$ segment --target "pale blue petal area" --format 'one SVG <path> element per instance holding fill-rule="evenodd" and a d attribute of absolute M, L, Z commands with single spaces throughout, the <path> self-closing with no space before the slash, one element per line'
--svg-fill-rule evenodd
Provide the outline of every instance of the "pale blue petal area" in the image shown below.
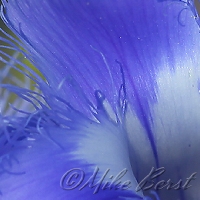
<path fill-rule="evenodd" d="M 157 145 L 160 166 L 165 167 L 165 173 L 160 176 L 158 180 L 163 180 L 167 182 L 170 178 L 174 184 L 181 180 L 181 188 L 186 182 L 186 181 L 192 174 L 197 173 L 194 180 L 190 182 L 191 187 L 186 190 L 182 188 L 179 190 L 172 189 L 168 191 L 165 186 L 159 193 L 161 199 L 169 199 L 173 198 L 176 199 L 180 198 L 182 200 L 198 199 L 200 194 L 198 189 L 200 184 L 199 176 L 200 172 L 200 162 L 199 155 L 200 149 L 199 145 L 200 137 L 200 122 L 199 118 L 200 114 L 200 97 L 198 87 L 198 83 L 200 71 L 199 67 L 194 68 L 193 64 L 198 60 L 196 57 L 196 61 L 191 59 L 186 62 L 181 63 L 181 67 L 177 67 L 176 72 L 172 72 L 168 70 L 164 70 L 158 74 L 158 78 L 157 81 L 159 90 L 158 103 L 152 107 L 152 115 L 155 122 L 151 125 L 155 138 L 155 142 Z M 154 166 L 152 159 L 152 153 L 149 151 L 148 142 L 145 137 L 145 131 L 136 117 L 129 112 L 127 123 L 129 131 L 129 140 L 131 144 L 131 152 L 134 152 L 131 159 L 134 173 L 139 183 L 150 171 L 152 166 Z M 139 142 L 144 146 L 142 151 L 140 151 L 141 146 L 137 145 Z M 139 166 L 143 166 L 143 168 L 139 168 Z M 142 133 L 139 136 L 138 133 Z"/>
<path fill-rule="evenodd" d="M 83 199 L 112 200 L 119 199 L 130 200 L 128 199 L 140 200 L 145 199 L 141 192 L 135 192 L 137 184 L 131 169 L 128 150 L 125 135 L 122 130 L 110 121 L 106 120 L 100 124 L 86 119 L 79 115 L 75 115 L 79 122 L 75 128 L 62 128 L 52 123 L 40 122 L 35 124 L 35 120 L 40 120 L 36 117 L 29 121 L 25 129 L 20 132 L 13 128 L 8 128 L 7 134 L 14 135 L 20 134 L 24 137 L 12 138 L 8 141 L 4 130 L 2 130 L 1 141 L 2 141 L 0 158 L 1 176 L 0 186 L 1 196 L 4 200 L 17 199 L 28 199 L 33 200 L 46 199 L 44 200 L 55 199 L 59 200 L 66 199 L 73 200 L 79 198 Z M 78 177 L 72 176 L 71 180 L 68 175 L 64 175 L 70 170 L 79 173 Z M 130 187 L 126 189 L 114 189 L 125 183 L 130 183 Z M 99 170 L 95 178 L 90 180 L 89 184 L 85 184 L 94 173 L 97 167 Z M 127 171 L 118 180 L 113 179 L 122 171 Z M 101 184 L 97 184 L 104 175 L 107 172 Z M 102 189 L 104 184 L 109 181 L 106 188 Z M 108 186 L 114 181 L 111 187 Z M 80 185 L 77 183 L 82 180 Z M 7 149 L 7 152 L 1 152 Z M 65 189 L 74 187 L 74 189 Z"/>
<path fill-rule="evenodd" d="M 200 184 L 199 176 L 200 172 L 200 160 L 199 155 L 200 149 L 199 145 L 200 137 L 200 96 L 198 88 L 198 82 L 200 73 L 199 62 L 199 58 L 190 58 L 177 68 L 176 72 L 173 74 L 166 71 L 161 72 L 158 77 L 158 82 L 160 93 L 158 105 L 155 105 L 154 109 L 155 123 L 154 129 L 157 136 L 157 143 L 160 150 L 159 155 L 161 161 L 166 168 L 167 171 L 164 177 L 166 177 L 177 180 L 182 179 L 184 184 L 188 177 L 197 171 L 196 180 L 192 180 L 190 184 L 192 187 L 182 192 L 184 196 L 184 199 L 198 199 L 200 194 L 198 189 Z M 163 134 L 164 138 L 160 138 Z M 170 175 L 174 173 L 174 177 Z"/>

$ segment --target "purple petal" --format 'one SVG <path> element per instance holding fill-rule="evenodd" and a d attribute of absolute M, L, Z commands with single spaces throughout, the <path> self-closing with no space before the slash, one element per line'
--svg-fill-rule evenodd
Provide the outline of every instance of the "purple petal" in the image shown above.
<path fill-rule="evenodd" d="M 144 198 L 141 192 L 136 192 L 135 190 L 137 183 L 132 173 L 127 145 L 127 141 L 124 132 L 110 121 L 106 119 L 100 124 L 96 123 L 84 118 L 77 113 L 71 111 L 76 118 L 72 122 L 77 124 L 74 128 L 70 127 L 67 119 L 65 123 L 69 128 L 58 128 L 52 123 L 46 123 L 47 118 L 43 122 L 37 121 L 37 130 L 34 124 L 34 118 L 28 122 L 24 130 L 20 126 L 19 120 L 17 129 L 8 129 L 7 136 L 12 136 L 9 141 L 6 137 L 1 137 L 2 145 L 1 143 L 2 150 L 8 149 L 7 153 L 1 151 L 1 160 L 0 165 L 1 169 L 1 179 L 0 186 L 3 199 L 40 199 L 45 197 L 45 199 L 61 199 L 65 198 L 73 200 L 77 198 L 86 199 L 97 199 L 101 200 L 120 199 L 132 199 L 139 200 Z M 79 174 L 78 178 L 73 177 L 69 180 L 70 170 Z M 121 189 L 123 183 L 130 182 L 130 186 L 125 189 Z M 114 179 L 121 172 L 123 172 L 123 176 L 115 182 Z M 91 178 L 97 168 L 97 175 L 93 178 Z M 96 148 L 101 145 L 104 148 Z M 106 182 L 110 183 L 105 186 Z"/>
<path fill-rule="evenodd" d="M 132 163 L 136 177 L 139 181 L 151 166 L 159 166 L 163 165 L 170 170 L 166 177 L 169 177 L 170 173 L 180 178 L 199 168 L 199 160 L 192 156 L 199 150 L 196 141 L 199 141 L 198 98 L 199 79 L 198 74 L 199 61 L 198 57 L 199 47 L 199 35 L 198 16 L 191 2 L 175 1 L 135 1 L 131 0 L 123 1 L 85 1 L 81 0 L 77 3 L 73 1 L 29 1 L 23 2 L 10 0 L 8 4 L 4 1 L 6 9 L 5 17 L 10 27 L 17 32 L 26 43 L 27 49 L 30 53 L 29 57 L 45 76 L 52 90 L 53 94 L 67 100 L 73 107 L 82 112 L 88 114 L 88 107 L 95 104 L 96 99 L 98 105 L 103 106 L 101 104 L 106 98 L 117 115 L 121 114 L 118 109 L 128 115 L 126 124 L 129 135 L 131 149 Z M 197 192 L 188 192 L 189 198 L 198 196 Z M 189 163 L 193 162 L 193 167 L 183 166 L 185 162 Z M 165 198 L 172 193 L 163 193 Z M 188 198 L 180 193 L 181 198 Z M 48 92 L 43 91 L 47 97 Z M 152 151 L 155 161 L 152 159 Z"/>
<path fill-rule="evenodd" d="M 149 114 L 149 104 L 156 101 L 157 84 L 155 79 L 158 71 L 166 67 L 174 70 L 176 66 L 176 61 L 188 54 L 188 49 L 198 48 L 197 41 L 199 36 L 198 31 L 198 26 L 193 18 L 193 14 L 188 4 L 173 2 L 160 3 L 154 0 L 147 1 L 136 1 L 128 0 L 125 2 L 119 1 L 102 1 L 98 2 L 81 0 L 78 3 L 73 1 L 51 1 L 47 2 L 35 1 L 28 1 L 24 2 L 11 0 L 9 3 L 4 2 L 6 9 L 6 18 L 10 24 L 29 45 L 28 49 L 32 54 L 33 60 L 46 77 L 50 85 L 55 89 L 63 81 L 61 89 L 64 98 L 70 98 L 71 102 L 80 108 L 83 103 L 80 99 L 79 86 L 93 103 L 95 102 L 94 91 L 99 90 L 105 95 L 114 108 L 118 98 L 118 92 L 121 84 L 123 84 L 122 75 L 120 71 L 120 63 L 124 72 L 129 102 L 133 105 L 144 124 Z"/>
<path fill-rule="evenodd" d="M 191 29 L 194 30 L 191 34 L 196 36 L 198 32 L 198 27 L 194 19 L 192 19 L 193 14 L 188 5 L 183 3 L 159 3 L 154 0 L 146 2 L 141 2 L 129 0 L 125 2 L 119 1 L 103 1 L 99 2 L 80 0 L 79 3 L 71 1 L 66 2 L 62 1 L 43 2 L 39 1 L 26 1 L 26 3 L 18 1 L 9 1 L 9 3 L 4 2 L 6 9 L 6 19 L 14 30 L 27 42 L 29 51 L 32 53 L 32 59 L 36 65 L 46 77 L 50 86 L 56 89 L 60 84 L 59 93 L 63 98 L 67 98 L 72 105 L 81 110 L 87 106 L 83 100 L 84 92 L 90 101 L 95 102 L 94 91 L 99 90 L 105 95 L 115 111 L 121 96 L 117 95 L 120 87 L 125 87 L 127 91 L 124 95 L 127 100 L 131 104 L 146 130 L 149 139 L 158 165 L 158 159 L 153 134 L 149 120 L 151 121 L 150 104 L 157 101 L 157 91 L 156 74 L 165 67 L 167 67 L 174 71 L 176 61 L 180 56 L 187 55 L 185 47 L 189 48 L 196 48 L 195 44 L 195 40 L 192 36 L 186 40 L 186 35 Z M 124 69 L 122 73 L 120 66 Z M 125 78 L 123 83 L 123 75 Z M 45 70 L 48 68 L 52 70 Z"/>

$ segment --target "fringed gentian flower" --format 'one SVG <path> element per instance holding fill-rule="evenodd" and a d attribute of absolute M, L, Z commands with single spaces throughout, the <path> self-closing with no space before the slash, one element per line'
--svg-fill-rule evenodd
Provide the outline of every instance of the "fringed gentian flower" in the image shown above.
<path fill-rule="evenodd" d="M 1 60 L 5 65 L 19 71 L 27 77 L 34 81 L 39 92 L 29 87 L 20 87 L 8 84 L 1 84 L 1 87 L 18 95 L 17 101 L 29 102 L 20 106 L 12 105 L 8 110 L 14 109 L 14 114 L 10 110 L 5 116 L 1 115 L 0 140 L 0 166 L 1 172 L 0 183 L 1 199 L 6 200 L 44 199 L 49 200 L 77 199 L 86 200 L 90 199 L 101 200 L 129 199 L 158 200 L 196 200 L 200 198 L 200 179 L 198 175 L 200 168 L 199 148 L 200 136 L 200 45 L 199 18 L 193 0 L 58 0 L 3 0 L 1 14 L 5 24 L 20 38 L 20 42 L 3 31 L 5 37 L 1 38 Z M 43 79 L 15 56 L 9 56 L 3 49 L 10 49 L 14 51 L 14 55 L 22 54 L 34 64 L 44 76 Z M 18 86 L 23 85 L 23 80 Z M 4 104 L 6 99 L 1 99 Z"/>

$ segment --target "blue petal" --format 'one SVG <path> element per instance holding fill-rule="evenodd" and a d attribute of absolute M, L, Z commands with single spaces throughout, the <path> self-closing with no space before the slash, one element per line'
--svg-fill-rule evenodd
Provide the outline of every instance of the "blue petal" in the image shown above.
<path fill-rule="evenodd" d="M 69 128 L 62 128 L 55 125 L 55 121 L 51 118 L 51 122 L 47 123 L 48 118 L 42 120 L 36 115 L 29 119 L 24 119 L 16 121 L 17 126 L 10 122 L 2 133 L 4 134 L 1 138 L 1 150 L 8 152 L 0 152 L 1 160 L 0 165 L 2 170 L 0 186 L 3 199 L 46 199 L 61 199 L 65 198 L 73 200 L 77 198 L 86 199 L 97 199 L 101 200 L 120 199 L 133 199 L 138 200 L 144 198 L 141 192 L 136 192 L 135 190 L 137 183 L 132 173 L 127 145 L 127 141 L 124 132 L 117 126 L 107 119 L 100 124 L 83 117 L 78 113 L 71 110 L 71 120 L 60 120 L 60 125 L 64 123 Z M 75 171 L 79 174 L 79 178 L 68 179 L 67 175 L 69 170 Z M 126 171 L 121 178 L 114 182 L 114 178 L 110 178 L 111 176 L 116 177 L 121 171 Z M 121 189 L 120 185 L 130 182 L 130 188 L 125 189 Z M 90 180 L 92 176 L 97 168 L 99 169 L 96 177 Z M 106 172 L 106 175 L 100 184 L 98 183 Z M 76 124 L 73 129 L 73 125 L 70 126 L 70 121 Z M 108 185 L 113 181 L 112 187 Z M 56 121 L 59 122 L 59 114 Z M 104 148 L 96 148 L 101 145 Z M 108 181 L 107 187 L 103 188 Z M 65 109 L 64 114 L 68 113 Z M 81 184 L 77 183 L 82 180 Z"/>
<path fill-rule="evenodd" d="M 193 13 L 188 5 L 182 2 L 164 3 L 160 3 L 154 0 L 146 1 L 137 1 L 127 0 L 126 2 L 118 1 L 106 1 L 104 0 L 99 2 L 82 0 L 78 2 L 70 1 L 53 1 L 45 2 L 28 0 L 24 2 L 10 0 L 8 3 L 4 1 L 6 9 L 6 19 L 11 27 L 27 42 L 28 49 L 32 54 L 33 60 L 46 77 L 50 85 L 55 89 L 63 81 L 61 89 L 64 98 L 68 98 L 80 109 L 83 103 L 80 99 L 79 85 L 84 91 L 92 102 L 95 102 L 94 91 L 99 90 L 105 95 L 114 108 L 118 98 L 118 93 L 122 80 L 119 63 L 122 65 L 125 76 L 129 102 L 133 105 L 144 124 L 149 115 L 149 104 L 156 101 L 156 93 L 157 85 L 155 80 L 157 72 L 167 67 L 173 70 L 176 65 L 176 60 L 179 60 L 191 50 L 198 47 L 198 27 L 196 22 L 193 18 Z"/>
<path fill-rule="evenodd" d="M 86 94 L 89 100 L 93 103 L 95 102 L 94 91 L 99 90 L 104 94 L 115 111 L 120 98 L 117 94 L 121 86 L 126 87 L 127 93 L 128 94 L 126 98 L 132 106 L 146 130 L 149 139 L 158 165 L 158 157 L 155 143 L 150 121 L 152 117 L 149 106 L 157 101 L 157 88 L 156 77 L 158 72 L 166 67 L 175 70 L 176 59 L 180 60 L 183 56 L 188 54 L 188 49 L 192 49 L 197 48 L 198 28 L 196 21 L 192 18 L 194 14 L 194 8 L 188 3 L 179 2 L 167 3 L 160 3 L 154 0 L 148 2 L 127 0 L 126 2 L 116 1 L 102 1 L 98 2 L 81 0 L 79 2 L 67 1 L 52 1 L 48 2 L 34 1 L 26 1 L 26 3 L 18 1 L 14 1 L 4 2 L 6 9 L 6 19 L 10 25 L 27 43 L 32 59 L 36 65 L 46 77 L 49 84 L 55 90 L 59 86 L 59 95 L 67 99 L 76 108 L 85 111 L 87 105 L 83 100 L 82 95 Z M 191 36 L 188 39 L 188 32 Z M 120 69 L 123 68 L 123 75 Z M 48 68 L 52 70 L 45 70 Z"/>
<path fill-rule="evenodd" d="M 195 141 L 199 139 L 198 129 L 193 128 L 198 124 L 198 113 L 195 109 L 198 102 L 197 87 L 198 76 L 193 75 L 190 83 L 190 69 L 197 73 L 199 64 L 198 57 L 199 47 L 199 31 L 197 15 L 192 2 L 174 1 L 133 1 L 129 0 L 125 2 L 119 1 L 85 1 L 81 0 L 77 3 L 73 1 L 51 1 L 47 2 L 35 1 L 29 1 L 23 2 L 11 0 L 8 4 L 5 0 L 6 13 L 5 17 L 10 27 L 17 32 L 26 43 L 31 58 L 35 65 L 42 71 L 54 93 L 70 102 L 77 109 L 85 113 L 88 108 L 88 100 L 95 104 L 95 94 L 99 92 L 105 96 L 115 113 L 122 106 L 119 102 L 127 100 L 129 107 L 127 112 L 130 116 L 128 126 L 131 146 L 134 150 L 132 164 L 135 169 L 135 174 L 139 173 L 138 179 L 142 178 L 149 167 L 154 165 L 158 166 L 162 164 L 170 168 L 169 173 L 175 174 L 176 170 L 180 172 L 180 177 L 192 170 L 198 169 L 199 159 L 192 158 L 194 168 L 182 166 L 185 161 L 189 162 L 192 154 L 199 151 Z M 192 94 L 194 105 L 191 109 L 188 105 L 189 98 L 186 94 Z M 173 99 L 177 99 L 177 95 L 185 100 L 179 104 L 181 109 Z M 188 84 L 177 87 L 176 83 L 182 83 L 179 78 L 185 79 Z M 180 116 L 187 114 L 192 109 L 192 114 L 181 120 Z M 172 148 L 171 152 L 173 160 L 167 154 L 168 148 Z M 193 144 L 189 151 L 186 147 L 188 141 Z M 173 108 L 173 112 L 165 112 L 166 104 L 168 109 Z M 155 162 L 152 157 L 149 145 L 153 151 Z M 192 115 L 189 125 L 184 125 Z M 176 169 L 170 162 L 176 161 Z M 187 156 L 183 155 L 182 151 L 188 151 Z M 141 144 L 147 148 L 141 151 Z M 177 115 L 176 110 L 184 110 Z M 149 160 L 141 159 L 148 155 Z M 189 131 L 192 126 L 192 132 L 191 137 Z M 170 80 L 167 85 L 165 78 Z M 144 166 L 140 171 L 137 167 Z M 188 92 L 193 87 L 192 93 Z M 173 152 L 178 149 L 178 154 Z M 164 193 L 165 198 L 169 195 Z M 173 141 L 170 140 L 173 135 Z M 197 195 L 197 191 L 193 196 Z"/>

